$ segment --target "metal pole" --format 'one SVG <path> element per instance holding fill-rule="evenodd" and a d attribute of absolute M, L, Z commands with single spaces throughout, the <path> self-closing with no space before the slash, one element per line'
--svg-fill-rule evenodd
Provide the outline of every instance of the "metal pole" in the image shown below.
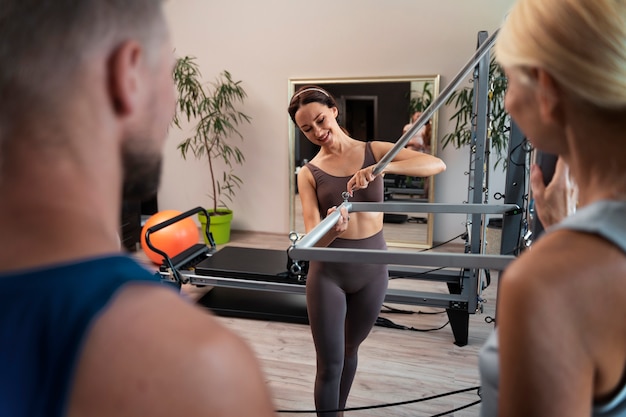
<path fill-rule="evenodd" d="M 488 53 L 497 36 L 499 29 L 497 29 L 485 42 L 481 44 L 472 57 L 455 77 L 433 101 L 424 111 L 415 123 L 405 132 L 391 149 L 378 162 L 374 168 L 373 174 L 377 175 L 381 173 L 387 165 L 406 145 L 412 136 L 414 136 L 446 101 L 463 81 L 466 75 L 471 72 L 484 55 Z"/>
<path fill-rule="evenodd" d="M 296 246 L 303 248 L 308 248 L 316 246 L 319 241 L 333 228 L 341 216 L 340 210 L 344 207 L 350 212 L 352 207 L 352 204 L 348 202 L 343 202 L 334 212 L 330 214 L 302 238 Z"/>

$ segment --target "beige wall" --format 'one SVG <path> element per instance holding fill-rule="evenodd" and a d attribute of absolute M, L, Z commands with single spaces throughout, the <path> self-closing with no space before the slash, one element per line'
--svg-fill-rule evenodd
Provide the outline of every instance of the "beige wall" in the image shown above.
<path fill-rule="evenodd" d="M 316 1 L 286 0 L 259 1 L 255 0 L 169 0 L 166 7 L 177 55 L 196 55 L 204 77 L 209 81 L 226 68 L 236 79 L 240 79 L 249 96 L 243 109 L 254 121 L 240 130 L 246 139 L 240 144 L 248 161 L 236 171 L 244 183 L 231 207 L 235 211 L 233 229 L 287 234 L 289 230 L 288 116 L 286 110 L 288 98 L 288 78 L 293 77 L 395 76 L 401 75 L 440 74 L 443 89 L 476 49 L 476 35 L 479 30 L 495 31 L 513 0 L 320 0 Z M 199 205 L 208 206 L 206 168 L 195 160 L 183 161 L 175 147 L 184 135 L 173 127 L 166 145 L 162 185 L 159 194 L 160 209 L 186 210 Z M 436 178 L 436 198 L 438 202 L 461 203 L 467 199 L 468 149 L 456 150 L 449 147 L 438 152 L 448 165 L 448 170 Z M 435 224 L 435 241 L 443 241 L 462 232 L 465 215 L 439 215 Z M 440 118 L 440 136 L 447 131 L 450 112 L 445 110 Z"/>

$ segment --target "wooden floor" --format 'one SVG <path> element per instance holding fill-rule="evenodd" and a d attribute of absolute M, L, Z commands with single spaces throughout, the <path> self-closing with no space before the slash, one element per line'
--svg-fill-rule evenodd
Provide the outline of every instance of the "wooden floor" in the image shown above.
<path fill-rule="evenodd" d="M 486 299 L 483 313 L 470 315 L 469 344 L 462 347 L 454 345 L 452 332 L 445 313 L 438 309 L 417 306 L 397 305 L 392 306 L 415 314 L 380 313 L 397 324 L 421 330 L 435 329 L 444 326 L 439 330 L 426 332 L 375 327 L 360 349 L 358 370 L 348 402 L 348 407 L 361 407 L 413 400 L 478 386 L 477 353 L 493 327 L 484 320 L 494 315 L 497 278 L 481 295 Z M 259 358 L 278 410 L 314 410 L 313 389 L 315 370 L 315 353 L 308 325 L 246 319 L 221 317 L 219 319 L 249 342 Z M 424 402 L 391 407 L 346 412 L 345 416 L 365 417 L 374 416 L 478 416 L 479 405 L 452 413 L 445 412 L 478 400 L 477 390 Z M 289 245 L 288 236 L 234 232 L 228 245 L 276 249 L 286 249 Z M 390 288 L 399 285 L 408 285 L 417 290 L 446 292 L 445 284 L 420 281 L 400 284 L 391 279 Z M 185 287 L 184 291 L 192 297 L 199 298 L 210 289 Z M 458 245 L 437 250 L 457 252 L 463 250 Z M 315 415 L 281 412 L 279 416 Z"/>

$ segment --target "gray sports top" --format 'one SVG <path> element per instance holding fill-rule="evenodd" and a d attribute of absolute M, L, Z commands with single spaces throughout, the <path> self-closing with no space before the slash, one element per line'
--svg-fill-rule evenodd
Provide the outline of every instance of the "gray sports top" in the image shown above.
<path fill-rule="evenodd" d="M 566 229 L 588 233 L 596 234 L 611 242 L 620 248 L 626 253 L 626 201 L 610 201 L 606 200 L 596 202 L 581 209 L 558 224 L 550 228 L 549 232 L 560 229 Z M 499 376 L 498 363 L 498 345 L 496 329 L 491 334 L 482 348 L 479 355 L 479 366 L 481 378 L 481 394 L 482 398 L 481 417 L 497 417 L 498 387 Z M 594 404 L 592 417 L 626 417 L 626 379 L 621 388 L 612 399 L 602 404 Z"/>

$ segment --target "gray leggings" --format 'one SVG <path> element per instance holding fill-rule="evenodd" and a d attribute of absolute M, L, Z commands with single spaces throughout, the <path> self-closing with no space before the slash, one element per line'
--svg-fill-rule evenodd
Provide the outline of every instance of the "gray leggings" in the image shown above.
<path fill-rule="evenodd" d="M 314 394 L 316 409 L 321 410 L 344 408 L 356 371 L 358 359 L 357 353 L 359 347 L 371 330 L 381 309 L 388 283 L 388 272 L 387 265 L 381 264 L 318 262 L 311 261 L 307 277 L 306 292 L 308 316 L 317 355 L 317 369 Z M 335 248 L 387 249 L 382 231 L 368 238 L 356 240 L 337 239 L 329 246 Z M 318 413 L 318 416 L 334 417 L 337 413 Z"/>

